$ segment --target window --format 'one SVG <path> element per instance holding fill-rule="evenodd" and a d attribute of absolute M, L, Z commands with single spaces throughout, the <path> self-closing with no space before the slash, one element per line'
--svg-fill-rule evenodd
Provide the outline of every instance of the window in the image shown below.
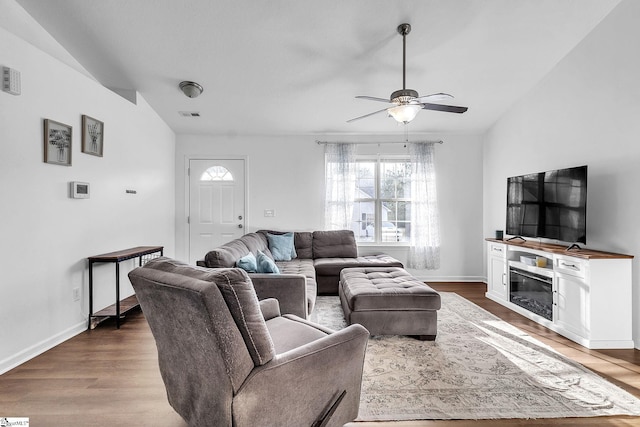
<path fill-rule="evenodd" d="M 434 141 L 421 141 L 408 143 L 408 156 L 381 155 L 368 157 L 358 156 L 353 148 L 355 144 L 341 143 L 327 143 L 325 150 L 325 224 L 327 230 L 352 229 L 358 242 L 370 242 L 374 244 L 408 244 L 407 267 L 415 269 L 438 269 L 440 264 L 440 238 L 434 155 Z"/>
<path fill-rule="evenodd" d="M 234 180 L 233 176 L 229 170 L 222 166 L 213 166 L 204 171 L 200 178 L 200 181 L 232 181 Z"/>
<path fill-rule="evenodd" d="M 408 158 L 381 157 L 377 158 L 359 156 L 356 161 L 356 187 L 352 223 L 357 242 L 388 243 L 409 242 L 411 233 L 411 164 Z"/>

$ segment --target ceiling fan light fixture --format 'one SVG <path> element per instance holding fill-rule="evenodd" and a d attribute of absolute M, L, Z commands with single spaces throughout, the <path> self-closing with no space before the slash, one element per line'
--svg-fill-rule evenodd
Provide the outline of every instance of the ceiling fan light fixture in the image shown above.
<path fill-rule="evenodd" d="M 347 120 L 348 123 L 381 113 L 386 112 L 398 122 L 406 124 L 412 121 L 416 116 L 420 109 L 432 110 L 459 114 L 467 111 L 467 107 L 454 106 L 432 103 L 453 98 L 453 96 L 445 93 L 435 93 L 420 97 L 417 91 L 406 88 L 406 36 L 411 32 L 411 26 L 407 23 L 398 25 L 397 30 L 403 39 L 402 76 L 403 83 L 402 89 L 394 91 L 388 99 L 368 96 L 355 96 L 358 98 L 394 104 L 395 106 L 379 110 L 353 119 Z"/>
<path fill-rule="evenodd" d="M 401 89 L 403 90 L 398 90 L 392 93 L 390 97 L 390 101 L 394 103 L 400 104 L 404 104 L 418 97 L 419 95 L 417 91 L 410 89 Z"/>
<path fill-rule="evenodd" d="M 422 108 L 422 106 L 417 104 L 405 104 L 403 105 L 399 105 L 395 107 L 389 108 L 387 111 L 397 122 L 406 124 L 410 122 L 415 118 L 417 114 Z"/>
<path fill-rule="evenodd" d="M 195 82 L 189 81 L 182 81 L 179 85 L 179 87 L 186 96 L 190 98 L 195 98 L 199 96 L 203 91 L 203 87 L 199 84 Z"/>

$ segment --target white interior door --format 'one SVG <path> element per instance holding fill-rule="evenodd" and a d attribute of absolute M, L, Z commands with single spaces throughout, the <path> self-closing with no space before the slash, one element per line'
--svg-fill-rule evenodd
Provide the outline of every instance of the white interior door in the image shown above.
<path fill-rule="evenodd" d="M 189 163 L 189 263 L 194 264 L 198 260 L 203 258 L 208 251 L 218 246 L 243 235 L 245 224 L 245 161 L 241 159 L 217 159 L 199 160 L 191 159 Z"/>

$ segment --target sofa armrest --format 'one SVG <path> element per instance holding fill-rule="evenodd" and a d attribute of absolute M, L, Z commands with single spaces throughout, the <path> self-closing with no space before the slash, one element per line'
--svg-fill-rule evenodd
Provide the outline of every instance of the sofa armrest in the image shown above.
<path fill-rule="evenodd" d="M 260 300 L 259 302 L 261 311 L 265 321 L 269 320 L 273 318 L 281 316 L 278 300 L 274 298 L 267 298 L 269 299 Z"/>
<path fill-rule="evenodd" d="M 274 298 L 278 300 L 281 313 L 286 314 L 293 314 L 306 319 L 308 316 L 307 310 L 306 279 L 303 275 L 293 274 L 272 274 L 250 273 L 249 276 L 252 281 L 259 300 L 270 298 Z"/>
<path fill-rule="evenodd" d="M 237 392 L 233 403 L 234 419 L 238 425 L 311 425 L 345 389 L 346 395 L 333 416 L 341 425 L 356 418 L 359 406 L 364 359 L 369 333 L 365 328 L 357 323 L 344 329 L 287 352 L 278 355 L 268 363 L 254 369 Z M 255 396 L 272 396 L 277 394 L 279 399 L 256 399 Z"/>

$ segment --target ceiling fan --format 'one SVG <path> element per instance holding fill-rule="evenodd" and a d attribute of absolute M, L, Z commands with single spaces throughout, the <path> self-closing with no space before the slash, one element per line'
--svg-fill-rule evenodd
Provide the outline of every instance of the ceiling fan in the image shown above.
<path fill-rule="evenodd" d="M 400 123 L 408 123 L 415 118 L 418 112 L 422 109 L 454 113 L 464 113 L 469 108 L 465 107 L 431 103 L 445 100 L 452 99 L 452 95 L 444 93 L 436 93 L 420 97 L 417 91 L 410 89 L 406 89 L 406 35 L 410 33 L 411 27 L 409 23 L 404 23 L 397 26 L 397 31 L 403 38 L 403 89 L 395 91 L 391 94 L 389 99 L 367 96 L 355 96 L 359 99 L 364 99 L 388 103 L 393 105 L 384 109 L 351 119 L 347 121 L 348 123 L 368 117 L 379 113 L 386 112 Z"/>

